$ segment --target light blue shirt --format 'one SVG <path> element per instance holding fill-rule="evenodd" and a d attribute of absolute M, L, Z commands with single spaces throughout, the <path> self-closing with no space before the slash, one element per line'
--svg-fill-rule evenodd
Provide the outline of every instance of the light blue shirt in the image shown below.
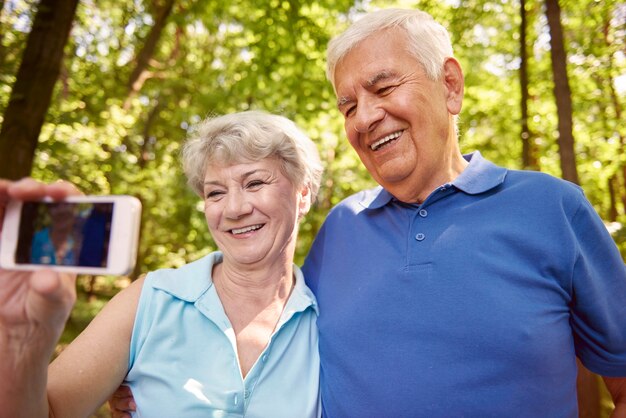
<path fill-rule="evenodd" d="M 136 417 L 232 417 L 267 418 L 320 417 L 318 334 L 316 323 L 317 307 L 315 298 L 305 284 L 301 271 L 294 264 L 295 286 L 266 348 L 243 380 L 240 370 L 234 333 L 211 279 L 212 266 L 222 261 L 222 253 L 214 252 L 203 258 L 177 269 L 165 269 L 152 272 L 146 277 L 139 303 L 130 347 L 129 370 L 126 381 L 132 390 L 137 406 Z"/>

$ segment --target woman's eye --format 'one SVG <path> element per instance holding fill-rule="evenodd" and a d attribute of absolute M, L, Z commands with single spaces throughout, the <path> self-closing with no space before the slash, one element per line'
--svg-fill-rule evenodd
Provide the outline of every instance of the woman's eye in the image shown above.
<path fill-rule="evenodd" d="M 207 199 L 216 198 L 220 197 L 223 193 L 224 192 L 220 191 L 214 190 L 215 191 L 210 191 L 206 193 L 206 197 Z"/>
<path fill-rule="evenodd" d="M 247 188 L 258 188 L 267 183 L 261 180 L 253 180 L 249 182 L 246 185 Z"/>

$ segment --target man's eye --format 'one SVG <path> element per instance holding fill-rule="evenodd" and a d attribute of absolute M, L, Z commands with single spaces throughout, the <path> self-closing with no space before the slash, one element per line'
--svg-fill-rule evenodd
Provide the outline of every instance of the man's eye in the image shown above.
<path fill-rule="evenodd" d="M 390 92 L 394 86 L 386 86 L 377 90 L 376 93 L 380 95 L 382 94 L 383 95 Z"/>
<path fill-rule="evenodd" d="M 355 112 L 356 108 L 356 106 L 351 106 L 345 110 L 344 116 L 348 117 L 349 116 L 350 116 Z"/>

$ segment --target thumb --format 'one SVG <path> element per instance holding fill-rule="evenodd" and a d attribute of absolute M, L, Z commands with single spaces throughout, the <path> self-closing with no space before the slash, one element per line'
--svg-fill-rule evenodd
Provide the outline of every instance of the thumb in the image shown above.
<path fill-rule="evenodd" d="M 54 272 L 50 270 L 40 270 L 32 274 L 31 281 L 31 288 L 33 292 L 33 298 L 27 309 L 37 318 L 42 322 L 48 324 L 54 328 L 63 328 L 76 299 L 76 293 L 75 284 L 76 276 L 72 274 L 66 274 Z"/>

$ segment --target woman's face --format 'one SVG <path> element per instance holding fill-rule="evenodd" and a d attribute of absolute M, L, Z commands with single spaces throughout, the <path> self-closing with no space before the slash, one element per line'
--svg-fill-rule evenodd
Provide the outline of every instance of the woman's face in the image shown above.
<path fill-rule="evenodd" d="M 51 219 L 51 223 L 52 227 L 58 230 L 65 229 L 72 229 L 76 215 L 73 204 L 65 203 L 60 203 L 56 203 L 50 206 L 48 210 Z"/>
<path fill-rule="evenodd" d="M 225 164 L 210 163 L 205 173 L 204 182 L 204 199 L 205 215 L 209 229 L 219 249 L 223 252 L 225 261 L 246 266 L 286 261 L 292 262 L 299 218 L 305 214 L 309 207 L 308 189 L 297 190 L 281 171 L 279 159 L 269 158 L 260 161 Z"/>

